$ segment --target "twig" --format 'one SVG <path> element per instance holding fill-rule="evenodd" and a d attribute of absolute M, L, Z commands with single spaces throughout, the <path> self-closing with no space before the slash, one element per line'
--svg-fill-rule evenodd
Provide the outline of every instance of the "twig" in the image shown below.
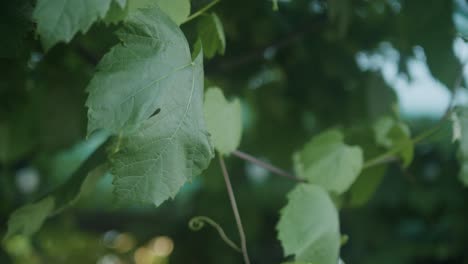
<path fill-rule="evenodd" d="M 235 150 L 232 154 L 244 160 L 248 161 L 257 165 L 273 173 L 287 178 L 298 182 L 306 182 L 306 180 L 300 178 L 288 172 L 256 158 L 251 155 L 248 154 L 238 150 Z"/>
<path fill-rule="evenodd" d="M 242 253 L 242 251 L 239 246 L 236 245 L 226 234 L 220 225 L 210 218 L 205 216 L 197 216 L 192 218 L 189 222 L 189 226 L 191 230 L 195 231 L 199 231 L 200 230 L 204 227 L 206 223 L 210 225 L 217 230 L 222 240 L 229 246 L 240 253 Z"/>
<path fill-rule="evenodd" d="M 463 73 L 465 64 L 460 66 L 459 73 L 456 79 L 455 79 L 453 88 L 454 90 L 447 108 L 443 115 L 440 119 L 436 124 L 436 125 L 429 129 L 423 132 L 411 140 L 413 144 L 416 144 L 431 136 L 439 130 L 448 119 L 449 119 L 453 109 L 456 97 L 456 93 L 458 89 L 461 85 L 463 78 Z M 378 165 L 393 162 L 398 160 L 398 157 L 395 156 L 396 152 L 397 154 L 402 147 L 398 147 L 390 150 L 372 159 L 365 162 L 362 168 L 367 168 Z"/>
<path fill-rule="evenodd" d="M 319 31 L 323 26 L 326 22 L 326 16 L 321 16 L 316 18 L 311 21 L 307 21 L 296 30 L 289 33 L 271 42 L 266 45 L 255 48 L 243 54 L 236 55 L 230 58 L 224 58 L 217 61 L 215 60 L 206 65 L 207 69 L 205 70 L 212 72 L 226 72 L 231 71 L 251 62 L 262 58 L 267 50 L 274 50 L 278 51 L 304 38 L 307 34 Z"/>
<path fill-rule="evenodd" d="M 208 10 L 219 2 L 221 0 L 214 0 L 205 6 L 188 17 L 182 24 L 184 24 L 192 20 L 206 12 Z"/>
<path fill-rule="evenodd" d="M 246 239 L 239 212 L 237 206 L 234 193 L 231 184 L 224 160 L 221 154 L 218 153 L 219 160 L 223 174 L 230 201 L 231 205 L 235 218 L 240 238 L 241 242 L 241 247 L 244 260 L 245 264 L 250 264 L 250 261 L 248 255 L 246 243 Z"/>
<path fill-rule="evenodd" d="M 395 151 L 391 151 L 393 152 L 388 152 L 384 153 L 384 155 L 377 156 L 376 158 L 371 159 L 367 161 L 363 164 L 363 169 L 383 164 L 394 162 L 399 160 L 395 155 L 394 157 L 394 152 L 397 152 Z"/>

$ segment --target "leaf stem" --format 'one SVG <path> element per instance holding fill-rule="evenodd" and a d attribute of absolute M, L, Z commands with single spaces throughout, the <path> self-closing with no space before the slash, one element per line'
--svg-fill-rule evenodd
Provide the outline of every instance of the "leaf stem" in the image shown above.
<path fill-rule="evenodd" d="M 232 152 L 233 155 L 257 165 L 277 175 L 299 182 L 306 182 L 306 180 L 300 178 L 288 172 L 270 164 L 260 160 L 251 155 L 238 150 L 236 150 Z"/>
<path fill-rule="evenodd" d="M 182 24 L 184 24 L 196 18 L 204 13 L 208 10 L 215 5 L 221 1 L 219 0 L 214 0 L 208 4 L 188 17 Z"/>
<path fill-rule="evenodd" d="M 250 261 L 248 255 L 246 243 L 246 239 L 244 231 L 239 212 L 237 206 L 234 193 L 233 190 L 230 180 L 228 172 L 223 158 L 222 155 L 218 153 L 219 160 L 223 174 L 229 198 L 234 215 L 241 242 L 241 247 L 244 260 L 245 264 L 250 264 Z"/>
<path fill-rule="evenodd" d="M 394 152 L 395 154 L 397 151 L 397 149 L 393 149 L 380 155 L 367 161 L 364 163 L 362 168 L 364 169 L 375 166 L 379 165 L 396 161 L 398 158 L 394 156 Z"/>
<path fill-rule="evenodd" d="M 197 216 L 192 218 L 189 222 L 189 226 L 191 230 L 196 231 L 200 230 L 204 227 L 206 223 L 210 225 L 218 231 L 218 233 L 223 241 L 229 246 L 240 253 L 242 253 L 242 251 L 239 246 L 234 243 L 226 234 L 223 229 L 220 225 L 210 218 L 205 216 Z"/>
<path fill-rule="evenodd" d="M 363 166 L 363 169 L 371 167 L 382 164 L 393 162 L 399 159 L 395 156 L 397 152 L 398 153 L 402 146 L 399 146 L 388 151 L 376 157 L 365 162 Z M 424 140 L 436 133 L 440 129 L 450 116 L 451 110 L 449 109 L 437 124 L 431 128 L 423 132 L 411 140 L 413 144 L 419 143 Z"/>

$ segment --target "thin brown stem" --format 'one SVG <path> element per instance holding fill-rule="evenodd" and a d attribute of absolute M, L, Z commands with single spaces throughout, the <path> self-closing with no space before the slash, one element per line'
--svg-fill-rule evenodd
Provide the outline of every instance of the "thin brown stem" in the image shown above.
<path fill-rule="evenodd" d="M 316 17 L 312 20 L 305 21 L 299 26 L 297 30 L 290 32 L 279 38 L 274 40 L 266 45 L 263 45 L 246 52 L 247 53 L 240 54 L 230 57 L 225 57 L 217 61 L 215 60 L 206 65 L 207 67 L 206 71 L 223 73 L 224 72 L 232 72 L 232 71 L 240 68 L 245 65 L 264 58 L 264 54 L 269 50 L 273 50 L 278 51 L 287 47 L 303 39 L 310 33 L 319 32 L 323 29 L 326 23 L 326 16 L 319 16 L 321 17 Z"/>
<path fill-rule="evenodd" d="M 245 233 L 243 227 L 240 216 L 232 186 L 230 180 L 228 172 L 223 158 L 221 154 L 218 153 L 219 160 L 223 174 L 228 194 L 231 205 L 235 218 L 239 234 L 241 242 L 241 249 L 245 264 L 250 264 L 250 260 L 249 259 L 247 250 Z"/>
<path fill-rule="evenodd" d="M 267 170 L 277 175 L 282 176 L 295 181 L 300 182 L 306 182 L 306 180 L 300 178 L 288 172 L 270 164 L 265 162 L 258 159 L 253 156 L 238 150 L 236 150 L 232 152 L 233 155 L 250 162 Z"/>

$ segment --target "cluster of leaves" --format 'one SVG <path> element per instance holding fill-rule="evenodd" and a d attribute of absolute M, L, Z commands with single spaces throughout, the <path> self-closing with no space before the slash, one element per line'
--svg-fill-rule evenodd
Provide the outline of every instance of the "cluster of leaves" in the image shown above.
<path fill-rule="evenodd" d="M 96 73 L 87 88 L 88 94 L 86 105 L 88 109 L 88 144 L 92 144 L 91 149 L 81 154 L 85 160 L 112 134 L 115 138 L 109 159 L 110 170 L 114 176 L 115 193 L 119 200 L 127 202 L 136 201 L 158 205 L 170 197 L 174 197 L 182 185 L 193 175 L 198 175 L 207 166 L 213 155 L 208 133 L 205 127 L 202 108 L 203 72 L 201 46 L 194 52 L 193 59 L 189 51 L 189 45 L 177 24 L 188 18 L 189 1 L 174 2 L 162 1 L 158 4 L 141 1 L 130 2 L 118 1 L 116 8 L 121 8 L 123 13 L 119 15 L 125 21 L 121 30 L 116 33 L 122 42 L 112 48 L 101 60 L 97 67 Z M 70 41 L 78 31 L 87 31 L 92 23 L 105 18 L 111 11 L 111 1 L 87 4 L 71 2 L 38 1 L 32 16 L 38 23 L 37 31 L 41 38 L 44 48 L 48 50 L 59 41 Z M 68 198 L 74 200 L 78 192 L 72 192 L 88 179 L 78 174 L 79 180 L 72 178 L 65 185 L 37 203 L 24 206 L 16 211 L 9 220 L 9 228 L 6 238 L 16 233 L 31 234 L 37 230 L 46 217 L 62 209 L 63 205 L 72 202 L 55 196 L 65 191 Z M 209 43 L 208 48 L 215 51 L 225 44 L 205 32 L 202 36 L 202 43 Z M 219 20 L 212 14 L 203 24 L 212 23 L 219 26 Z M 213 26 L 209 32 L 215 35 L 224 33 Z M 30 216 L 37 220 L 32 226 L 29 222 Z M 80 161 L 76 167 L 70 166 L 71 173 L 80 166 Z M 89 177 L 94 177 L 92 172 Z"/>
<path fill-rule="evenodd" d="M 372 49 L 382 41 L 390 41 L 402 54 L 402 66 L 417 44 L 425 49 L 430 70 L 440 81 L 450 87 L 457 76 L 459 63 L 451 50 L 454 32 L 445 30 L 453 27 L 450 17 L 452 5 L 442 1 L 431 2 L 433 12 L 441 12 L 443 19 L 433 22 L 429 21 L 436 15 L 430 13 L 404 29 L 397 24 L 414 18 L 424 1 L 403 1 L 397 12 L 388 1 L 365 2 L 328 1 L 329 28 L 317 41 L 334 52 L 308 53 L 305 42 L 277 54 L 277 62 L 268 62 L 264 68 L 253 67 L 263 83 L 257 84 L 251 72 L 239 74 L 250 78 L 237 78 L 221 89 L 210 83 L 222 85 L 222 77 L 236 61 L 213 68 L 205 67 L 211 71 L 209 85 L 205 85 L 204 59 L 211 59 L 227 50 L 224 27 L 231 32 L 239 31 L 237 27 L 249 31 L 253 42 L 264 43 L 264 36 L 252 37 L 258 27 L 273 27 L 265 17 L 253 28 L 221 22 L 220 17 L 232 22 L 240 19 L 224 14 L 196 12 L 191 15 L 191 2 L 187 0 L 125 0 L 85 1 L 39 0 L 33 5 L 25 1 L 18 5 L 8 4 L 6 9 L 25 29 L 19 30 L 3 45 L 17 51 L 4 55 L 29 64 L 14 65 L 10 78 L 26 89 L 12 92 L 8 87 L 11 81 L 0 82 L 0 95 L 10 98 L 36 97 L 41 106 L 45 99 L 28 92 L 25 75 L 34 62 L 32 48 L 11 43 L 23 43 L 30 29 L 30 19 L 36 24 L 34 33 L 38 35 L 44 51 L 50 54 L 63 42 L 70 46 L 75 45 L 73 40 L 88 32 L 93 25 L 101 23 L 107 28 L 116 29 L 117 41 L 98 62 L 86 89 L 87 97 L 79 102 L 87 108 L 86 140 L 75 145 L 49 164 L 48 172 L 67 179 L 62 185 L 48 192 L 35 202 L 21 207 L 11 214 L 5 240 L 18 234 L 31 235 L 38 231 L 45 220 L 75 203 L 79 196 L 91 190 L 98 179 L 107 173 L 112 174 L 115 198 L 122 203 L 139 203 L 159 205 L 178 194 L 184 184 L 203 172 L 210 164 L 215 154 L 229 156 L 238 149 L 245 130 L 254 130 L 243 118 L 243 107 L 240 99 L 226 100 L 223 91 L 228 91 L 242 80 L 250 80 L 254 91 L 259 86 L 278 85 L 272 93 L 260 90 L 257 98 L 246 92 L 245 100 L 258 109 L 258 134 L 242 142 L 272 145 L 292 162 L 295 174 L 301 180 L 288 195 L 288 203 L 281 211 L 277 229 L 285 257 L 294 255 L 294 263 L 338 263 L 344 236 L 340 230 L 339 209 L 362 205 L 370 199 L 383 177 L 388 161 L 398 161 L 403 168 L 410 166 L 414 156 L 414 144 L 419 138 L 412 139 L 409 127 L 389 107 L 393 102 L 392 94 L 378 73 L 359 73 L 352 58 L 359 49 Z M 0 121 L 0 161 L 5 168 L 44 142 L 32 141 L 29 127 L 36 125 L 27 122 L 27 113 L 38 108 L 11 102 L 2 107 L 5 118 Z M 466 179 L 467 146 L 465 109 L 456 112 L 456 133 L 460 139 L 461 178 Z M 271 144 L 281 131 L 268 133 L 276 127 L 275 119 L 301 126 L 297 133 L 283 143 Z M 305 5 L 316 5 L 317 10 L 325 8 L 324 1 L 297 1 L 287 12 L 298 12 Z M 325 61 L 315 74 L 299 75 L 306 64 L 315 59 Z M 314 89 L 297 89 L 305 83 L 313 83 L 318 87 L 332 87 L 318 97 L 314 96 Z M 305 124 L 311 111 L 316 115 L 318 124 L 310 132 Z M 282 75 L 290 77 L 290 89 L 286 90 L 275 79 Z M 365 34 L 377 30 L 380 25 L 396 28 L 377 35 Z M 183 32 L 180 26 L 190 21 L 197 22 L 189 33 Z M 328 113 L 331 107 L 341 103 L 350 110 Z M 244 43 L 232 33 L 232 46 L 242 49 Z M 428 24 L 434 25 L 430 38 L 420 29 Z M 386 101 L 377 105 L 372 102 L 383 93 Z M 340 41 L 350 35 L 357 35 L 344 46 Z M 234 10 L 237 3 L 226 3 L 225 10 Z M 28 50 L 26 60 L 21 59 L 23 47 Z M 379 23 L 371 24 L 362 17 L 371 18 Z M 281 45 L 270 47 L 275 54 Z M 318 10 L 317 23 L 324 17 Z M 55 147 L 43 152 L 48 154 L 59 148 Z M 278 9 L 278 1 L 273 1 L 273 9 Z M 357 119 L 365 125 L 353 126 Z M 245 12 L 255 14 L 256 7 Z M 288 65 L 276 71 L 278 64 Z M 305 111 L 297 108 L 312 105 Z M 42 141 L 58 140 L 53 136 Z M 348 99 L 358 97 L 357 104 Z M 311 134 L 317 134 L 305 143 Z M 40 122 L 48 117 L 46 112 Z M 267 10 L 257 3 L 260 10 Z"/>

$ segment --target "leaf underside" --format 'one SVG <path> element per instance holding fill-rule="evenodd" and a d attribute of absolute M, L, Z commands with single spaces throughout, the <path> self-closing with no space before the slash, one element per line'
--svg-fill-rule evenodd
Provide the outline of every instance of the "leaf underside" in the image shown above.
<path fill-rule="evenodd" d="M 137 202 L 160 204 L 165 200 L 175 195 L 186 181 L 206 168 L 213 156 L 213 150 L 203 117 L 203 74 L 202 51 L 192 60 L 188 44 L 180 28 L 157 7 L 137 10 L 130 15 L 123 29 L 117 33 L 123 43 L 115 46 L 107 53 L 98 65 L 98 70 L 88 87 L 89 96 L 86 104 L 88 108 L 88 133 L 98 129 L 104 129 L 119 136 L 115 144 L 114 153 L 111 157 L 111 171 L 114 176 L 115 193 L 119 201 Z"/>
<path fill-rule="evenodd" d="M 301 177 L 308 180 L 310 183 L 319 185 L 329 191 L 340 194 L 346 191 L 356 179 L 361 171 L 363 164 L 363 154 L 361 148 L 356 146 L 348 146 L 343 141 L 343 136 L 339 131 L 331 130 L 323 133 L 313 138 L 301 151 L 296 153 L 293 158 L 296 172 Z"/>
<path fill-rule="evenodd" d="M 340 245 L 340 236 L 337 210 L 329 196 L 325 190 L 319 186 L 307 184 L 300 184 L 295 187 L 295 189 L 288 194 L 288 203 L 281 211 L 281 215 L 280 220 L 277 226 L 278 233 L 278 237 L 282 244 L 286 256 L 291 255 L 295 255 L 295 260 L 313 263 L 330 264 L 337 264 Z"/>

